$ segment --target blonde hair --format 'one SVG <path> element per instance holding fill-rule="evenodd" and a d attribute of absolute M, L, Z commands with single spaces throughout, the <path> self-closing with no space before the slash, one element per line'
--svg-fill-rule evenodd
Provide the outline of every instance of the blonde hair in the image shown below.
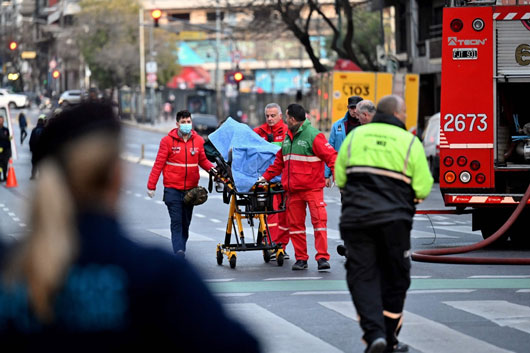
<path fill-rule="evenodd" d="M 34 195 L 30 210 L 30 231 L 21 243 L 7 267 L 6 277 L 11 283 L 21 281 L 27 285 L 30 303 L 38 318 L 45 322 L 53 321 L 53 301 L 79 251 L 79 239 L 75 219 L 77 212 L 89 206 L 101 208 L 110 206 L 105 201 L 114 177 L 116 166 L 119 162 L 120 140 L 112 133 L 94 132 L 67 143 L 60 149 L 58 158 L 49 157 L 41 161 L 39 168 L 40 175 L 36 182 Z"/>

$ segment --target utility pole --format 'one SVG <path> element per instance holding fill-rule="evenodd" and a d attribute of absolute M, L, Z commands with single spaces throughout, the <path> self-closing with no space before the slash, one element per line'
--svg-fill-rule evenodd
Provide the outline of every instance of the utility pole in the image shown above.
<path fill-rule="evenodd" d="M 149 110 L 149 117 L 150 115 L 151 124 L 155 123 L 156 116 L 155 104 L 154 83 L 150 82 L 150 96 L 149 103 L 150 101 Z M 153 27 L 149 27 L 149 52 L 150 62 L 154 62 L 153 47 Z"/>
<path fill-rule="evenodd" d="M 143 23 L 144 17 L 143 8 L 139 8 L 139 37 L 140 43 L 139 47 L 140 55 L 140 86 L 141 96 L 139 108 L 139 111 L 143 120 L 145 116 L 144 106 L 145 96 L 145 53 L 144 48 L 145 44 Z"/>

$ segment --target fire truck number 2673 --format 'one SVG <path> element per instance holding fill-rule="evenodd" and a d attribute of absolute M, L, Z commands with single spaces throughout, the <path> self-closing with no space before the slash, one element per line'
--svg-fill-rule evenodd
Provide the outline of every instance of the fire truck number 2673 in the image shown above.
<path fill-rule="evenodd" d="M 486 114 L 458 114 L 454 115 L 449 113 L 450 114 L 445 114 L 443 118 L 445 122 L 444 127 L 444 132 L 456 131 L 460 132 L 464 131 L 468 131 L 472 132 L 475 128 L 479 131 L 486 131 L 488 127 Z"/>

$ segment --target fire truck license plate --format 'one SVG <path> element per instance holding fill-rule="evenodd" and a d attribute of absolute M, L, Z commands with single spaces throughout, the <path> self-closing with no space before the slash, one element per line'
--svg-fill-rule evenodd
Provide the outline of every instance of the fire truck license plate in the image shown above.
<path fill-rule="evenodd" d="M 453 60 L 476 60 L 478 57 L 478 49 L 476 48 L 454 48 L 453 51 Z"/>

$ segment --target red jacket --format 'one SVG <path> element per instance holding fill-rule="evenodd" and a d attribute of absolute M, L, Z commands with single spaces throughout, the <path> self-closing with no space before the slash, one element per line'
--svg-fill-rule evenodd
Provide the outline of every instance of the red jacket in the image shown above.
<path fill-rule="evenodd" d="M 298 130 L 295 135 L 289 130 L 280 150 L 277 153 L 274 163 L 270 165 L 263 175 L 265 179 L 270 180 L 275 176 L 282 174 L 282 185 L 286 191 L 292 192 L 318 189 L 322 189 L 325 185 L 324 172 L 324 164 L 327 164 L 333 172 L 337 153 L 320 131 L 310 125 L 309 120 L 306 120 Z"/>
<path fill-rule="evenodd" d="M 285 138 L 288 128 L 286 124 L 281 120 L 272 127 L 265 123 L 255 128 L 254 127 L 254 131 L 260 136 L 269 142 L 276 143 L 276 144 L 281 145 L 281 143 Z M 271 133 L 273 138 L 270 142 L 268 136 Z"/>
<path fill-rule="evenodd" d="M 161 171 L 163 174 L 163 181 L 164 187 L 173 188 L 180 190 L 187 190 L 197 186 L 200 178 L 198 165 L 208 171 L 214 166 L 206 157 L 204 149 L 204 140 L 193 130 L 189 139 L 185 142 L 178 134 L 178 128 L 170 131 L 168 135 L 162 138 L 156 159 L 150 174 L 147 186 L 148 190 L 155 190 Z"/>

